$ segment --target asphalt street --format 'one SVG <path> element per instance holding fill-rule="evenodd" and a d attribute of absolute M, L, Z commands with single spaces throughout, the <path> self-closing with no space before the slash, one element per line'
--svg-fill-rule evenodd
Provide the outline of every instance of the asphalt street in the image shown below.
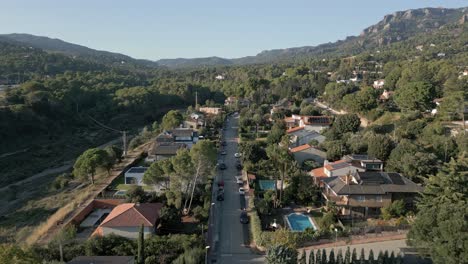
<path fill-rule="evenodd" d="M 236 164 L 237 158 L 233 157 L 238 150 L 238 132 L 237 128 L 238 122 L 238 116 L 231 116 L 226 124 L 226 130 L 223 131 L 224 135 L 224 140 L 227 144 L 223 149 L 228 153 L 220 157 L 228 168 L 220 172 L 218 179 L 223 179 L 225 192 L 224 201 L 216 201 L 216 218 L 218 244 L 216 255 L 216 263 L 264 263 L 263 256 L 253 253 L 249 247 L 249 225 L 240 223 L 240 216 L 242 209 L 246 207 L 246 197 L 239 194 L 239 186 L 236 182 L 235 176 L 241 175 L 241 171 L 236 169 Z"/>

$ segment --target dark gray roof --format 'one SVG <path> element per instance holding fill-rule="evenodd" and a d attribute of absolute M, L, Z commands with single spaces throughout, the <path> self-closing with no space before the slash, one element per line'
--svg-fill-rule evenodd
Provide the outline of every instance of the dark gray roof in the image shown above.
<path fill-rule="evenodd" d="M 69 264 L 134 264 L 135 262 L 134 257 L 132 256 L 79 256 L 68 262 L 66 263 Z"/>
<path fill-rule="evenodd" d="M 186 146 L 185 144 L 179 143 L 158 143 L 153 146 L 149 153 L 151 155 L 176 155 L 177 151 L 182 148 L 185 148 Z"/>
<path fill-rule="evenodd" d="M 371 172 L 356 172 L 353 177 L 357 180 L 358 184 L 352 182 L 351 184 L 347 185 L 343 179 L 339 176 L 323 178 L 322 181 L 338 195 L 363 194 L 376 194 L 399 193 L 414 193 L 421 192 L 423 188 L 398 173 L 376 172 Z"/>
<path fill-rule="evenodd" d="M 126 172 L 131 173 L 142 173 L 147 172 L 145 171 L 149 168 L 147 167 L 133 167 L 131 168 Z"/>
<path fill-rule="evenodd" d="M 195 131 L 191 129 L 173 129 L 171 132 L 174 137 L 188 137 L 195 136 Z"/>

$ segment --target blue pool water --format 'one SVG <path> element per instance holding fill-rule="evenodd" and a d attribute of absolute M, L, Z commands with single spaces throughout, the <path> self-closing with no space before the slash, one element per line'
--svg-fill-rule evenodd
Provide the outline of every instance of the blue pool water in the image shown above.
<path fill-rule="evenodd" d="M 289 214 L 287 217 L 288 223 L 292 231 L 303 231 L 307 228 L 312 228 L 315 230 L 317 229 L 309 217 L 303 214 L 299 214 L 293 213 L 294 214 Z"/>
<path fill-rule="evenodd" d="M 261 190 L 275 190 L 275 181 L 273 180 L 259 180 L 259 186 Z"/>

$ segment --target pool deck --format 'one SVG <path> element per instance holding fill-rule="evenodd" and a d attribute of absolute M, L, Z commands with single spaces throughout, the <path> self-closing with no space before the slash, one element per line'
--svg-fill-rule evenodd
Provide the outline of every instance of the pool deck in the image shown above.
<path fill-rule="evenodd" d="M 106 213 L 109 213 L 113 210 L 111 209 L 96 209 L 86 217 L 86 219 L 81 222 L 80 227 L 84 227 L 82 228 L 89 227 L 93 227 L 96 223 L 102 216 L 102 215 Z"/>

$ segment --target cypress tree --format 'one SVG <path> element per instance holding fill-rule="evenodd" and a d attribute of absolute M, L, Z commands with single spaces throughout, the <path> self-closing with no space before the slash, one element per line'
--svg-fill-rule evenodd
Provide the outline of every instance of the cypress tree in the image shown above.
<path fill-rule="evenodd" d="M 368 258 L 368 262 L 369 264 L 373 264 L 375 263 L 374 254 L 373 250 L 371 248 L 369 254 Z"/>
<path fill-rule="evenodd" d="M 391 263 L 389 259 L 389 255 L 388 250 L 385 250 L 383 257 L 384 259 L 384 264 L 389 264 Z"/>
<path fill-rule="evenodd" d="M 384 258 L 384 253 L 383 255 L 382 251 L 379 251 L 379 253 L 377 259 L 377 263 L 380 264 L 385 264 L 384 261 L 385 263 Z"/>
<path fill-rule="evenodd" d="M 366 264 L 365 253 L 364 248 L 361 248 L 360 259 L 359 259 L 361 264 Z"/>
<path fill-rule="evenodd" d="M 322 255 L 321 264 L 327 264 L 327 254 L 326 249 L 322 249 Z"/>
<path fill-rule="evenodd" d="M 332 248 L 329 255 L 328 264 L 336 264 L 334 249 Z"/>
<path fill-rule="evenodd" d="M 352 254 L 351 257 L 351 261 L 350 263 L 356 264 L 358 259 L 357 258 L 357 253 L 356 248 L 353 248 Z"/>
<path fill-rule="evenodd" d="M 315 250 L 311 249 L 309 255 L 309 262 L 307 263 L 312 264 L 316 264 L 314 253 L 314 251 Z"/>
<path fill-rule="evenodd" d="M 395 256 L 393 251 L 392 251 L 389 258 L 388 263 L 393 264 L 395 264 L 396 261 Z"/>
<path fill-rule="evenodd" d="M 315 263 L 316 264 L 322 264 L 322 261 L 321 252 L 319 248 L 316 254 Z"/>
<path fill-rule="evenodd" d="M 351 256 L 350 247 L 347 247 L 344 258 L 344 263 L 347 264 L 351 264 Z"/>
<path fill-rule="evenodd" d="M 300 264 L 307 264 L 306 259 L 306 253 L 304 249 L 303 251 L 300 258 L 298 262 Z"/>
<path fill-rule="evenodd" d="M 337 255 L 336 260 L 336 264 L 344 264 L 344 261 L 342 251 L 343 250 L 339 249 Z"/>
<path fill-rule="evenodd" d="M 140 227 L 137 244 L 138 242 L 137 257 L 137 263 L 140 264 L 144 264 L 145 257 L 144 256 L 144 226 L 143 223 Z"/>

